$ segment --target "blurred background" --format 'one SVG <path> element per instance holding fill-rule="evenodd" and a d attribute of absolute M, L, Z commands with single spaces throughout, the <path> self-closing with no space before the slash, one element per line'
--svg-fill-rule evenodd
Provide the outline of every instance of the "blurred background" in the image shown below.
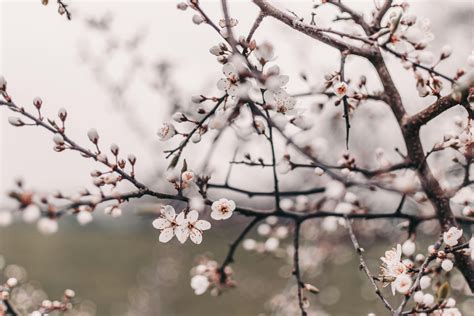
<path fill-rule="evenodd" d="M 192 12 L 176 10 L 176 1 L 69 1 L 72 21 L 58 14 L 55 0 L 45 7 L 38 1 L 4 1 L 0 2 L 0 73 L 7 79 L 9 92 L 18 103 L 30 107 L 34 97 L 41 96 L 45 116 L 54 116 L 61 106 L 68 110 L 69 134 L 81 143 L 86 143 L 88 128 L 97 128 L 103 144 L 118 143 L 122 151 L 138 156 L 137 177 L 160 190 L 172 192 L 162 177 L 167 164 L 161 152 L 173 144 L 158 142 L 155 129 L 177 109 L 191 106 L 190 97 L 197 94 L 216 95 L 215 84 L 221 75 L 221 66 L 207 50 L 220 40 L 211 28 L 191 23 Z M 151 227 L 151 217 L 140 215 L 142 210 L 155 201 L 145 199 L 138 204 L 130 203 L 121 219 L 111 219 L 97 214 L 93 223 L 83 228 L 72 217 L 62 220 L 58 234 L 42 236 L 36 228 L 17 221 L 0 229 L 0 265 L 7 274 L 30 280 L 32 292 L 41 287 L 51 298 L 59 297 L 66 288 L 75 288 L 81 302 L 79 309 L 85 314 L 110 315 L 285 315 L 286 298 L 279 294 L 294 292 L 291 265 L 284 254 L 291 239 L 281 241 L 281 252 L 257 254 L 239 249 L 233 266 L 238 287 L 218 297 L 195 296 L 189 285 L 190 270 L 203 254 L 221 263 L 231 242 L 249 219 L 234 215 L 235 225 L 216 224 L 200 245 L 181 245 L 175 240 L 167 244 L 158 243 L 158 232 Z M 89 172 L 96 167 L 94 163 L 70 152 L 57 153 L 52 150 L 51 136 L 38 129 L 12 127 L 7 123 L 8 113 L 0 110 L 0 207 L 6 209 L 14 207 L 6 193 L 18 178 L 24 179 L 26 187 L 46 193 L 56 190 L 71 193 L 92 185 Z M 303 261 L 307 262 L 306 280 L 325 290 L 310 300 L 313 309 L 320 315 L 365 315 L 371 311 L 384 316 L 384 308 L 377 300 L 358 264 L 344 229 L 334 232 L 321 231 L 317 220 L 304 226 Z M 339 56 L 331 49 L 292 31 L 268 18 L 255 35 L 257 42 L 270 41 L 275 47 L 278 66 L 291 77 L 288 90 L 295 93 L 304 92 L 310 87 L 298 75 L 305 73 L 315 85 L 323 81 L 324 74 L 337 69 Z M 450 74 L 466 64 L 466 59 L 473 48 L 473 3 L 467 1 L 413 1 L 411 10 L 421 17 L 430 17 L 435 38 L 431 45 L 436 53 L 446 43 L 454 48 L 453 56 L 439 68 Z M 351 149 L 361 160 L 369 159 L 375 148 L 384 147 L 394 155 L 393 148 L 401 146 L 400 134 L 387 109 L 379 105 L 360 110 L 374 119 L 368 122 L 362 113 L 352 120 Z M 363 222 L 356 225 L 370 265 L 375 272 L 383 252 L 404 237 L 392 222 Z M 317 134 L 330 140 L 334 158 L 344 150 L 343 120 L 334 120 L 336 110 L 330 107 L 319 114 Z M 396 78 L 409 112 L 413 113 L 431 102 L 417 97 L 413 76 L 389 58 L 390 69 Z M 209 166 L 216 182 L 222 181 L 239 139 L 228 132 L 221 142 Z M 263 191 L 272 185 L 268 170 L 251 170 L 243 168 L 233 172 L 232 184 Z M 235 32 L 246 35 L 259 11 L 248 1 L 231 1 L 231 14 L 240 21 Z M 422 133 L 427 147 L 439 140 L 452 124 L 449 120 L 438 119 Z M 202 144 L 191 147 L 184 155 L 196 170 L 205 163 L 208 146 Z M 310 17 L 313 1 L 279 2 L 301 16 Z M 271 199 L 249 199 L 245 196 L 226 194 L 241 206 L 271 207 Z M 474 301 L 462 292 L 462 279 L 456 275 L 458 287 L 453 294 L 465 312 L 474 308 Z M 269 154 L 258 147 L 259 139 L 239 144 L 239 156 L 247 152 L 264 157 Z M 397 207 L 398 197 L 382 195 L 370 205 L 391 211 Z M 423 250 L 437 233 L 435 223 L 428 223 L 419 230 L 430 235 L 430 240 L 420 236 L 417 242 Z M 308 175 L 297 174 L 284 179 L 282 186 L 287 189 L 300 188 Z M 208 14 L 216 20 L 222 15 L 218 1 L 200 1 Z M 368 69 L 363 61 L 353 58 L 348 73 L 356 78 Z M 346 1 L 349 5 L 368 13 L 373 6 L 373 1 Z M 328 25 L 336 10 L 319 13 L 316 20 L 323 26 Z M 434 166 L 447 164 L 446 159 L 434 155 L 432 162 Z M 372 130 L 382 126 L 387 130 L 383 135 L 373 135 Z M 301 100 L 300 104 L 314 104 L 322 101 L 309 98 Z M 447 115 L 459 115 L 463 110 L 451 109 Z M 265 237 L 253 232 L 250 237 L 264 241 Z M 215 198 L 225 193 L 217 191 Z"/>

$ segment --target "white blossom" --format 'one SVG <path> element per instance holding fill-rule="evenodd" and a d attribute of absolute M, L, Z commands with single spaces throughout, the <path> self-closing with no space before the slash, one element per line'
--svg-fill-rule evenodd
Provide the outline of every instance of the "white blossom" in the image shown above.
<path fill-rule="evenodd" d="M 43 217 L 38 221 L 37 226 L 38 229 L 42 234 L 49 235 L 56 233 L 58 229 L 58 224 L 56 220 L 49 218 Z"/>
<path fill-rule="evenodd" d="M 176 213 L 174 208 L 170 205 L 166 205 L 161 210 L 161 216 L 152 222 L 153 227 L 161 231 L 159 238 L 159 242 L 165 243 L 171 240 L 175 234 L 175 230 L 178 225 L 176 222 Z"/>
<path fill-rule="evenodd" d="M 193 181 L 195 180 L 195 176 L 193 171 L 188 170 L 188 171 L 183 172 L 181 176 L 182 180 L 184 183 L 188 183 Z"/>
<path fill-rule="evenodd" d="M 428 288 L 431 284 L 431 278 L 429 276 L 425 275 L 426 276 L 422 276 L 420 280 L 420 288 L 423 290 Z"/>
<path fill-rule="evenodd" d="M 415 253 L 416 247 L 415 243 L 410 239 L 409 239 L 405 241 L 402 246 L 402 251 L 404 255 L 409 256 L 413 255 Z"/>
<path fill-rule="evenodd" d="M 77 215 L 77 221 L 78 221 L 80 225 L 85 225 L 89 223 L 93 220 L 93 216 L 92 216 L 91 212 L 87 211 L 80 211 Z"/>
<path fill-rule="evenodd" d="M 271 230 L 271 226 L 270 225 L 266 223 L 261 223 L 257 228 L 257 233 L 262 236 L 266 236 L 270 234 Z"/>
<path fill-rule="evenodd" d="M 424 293 L 421 291 L 417 291 L 416 293 L 415 291 L 414 297 L 414 301 L 419 304 L 422 303 L 424 297 Z"/>
<path fill-rule="evenodd" d="M 320 176 L 324 174 L 324 170 L 321 168 L 319 167 L 317 167 L 314 169 L 314 173 L 319 176 Z"/>
<path fill-rule="evenodd" d="M 458 308 L 446 308 L 442 310 L 442 312 L 441 316 L 462 316 L 462 315 Z"/>
<path fill-rule="evenodd" d="M 423 304 L 427 306 L 429 306 L 434 303 L 434 296 L 430 294 L 425 294 L 423 298 Z"/>
<path fill-rule="evenodd" d="M 286 114 L 291 114 L 296 104 L 296 99 L 290 96 L 284 89 L 280 88 L 276 90 L 267 90 L 264 92 L 264 96 L 266 104 L 270 106 L 274 110 L 279 113 Z"/>
<path fill-rule="evenodd" d="M 233 64 L 229 63 L 226 63 L 223 67 L 222 71 L 224 75 L 224 78 L 221 78 L 217 83 L 217 88 L 222 91 L 225 91 L 228 95 L 233 96 L 235 96 L 239 94 L 239 88 L 240 84 L 238 72 L 237 71 Z"/>
<path fill-rule="evenodd" d="M 11 277 L 7 279 L 6 284 L 11 288 L 15 287 L 16 285 L 17 287 L 18 281 L 16 278 L 12 277 Z"/>
<path fill-rule="evenodd" d="M 333 90 L 337 97 L 340 98 L 346 96 L 348 89 L 347 83 L 339 81 L 333 84 Z"/>
<path fill-rule="evenodd" d="M 207 277 L 202 275 L 195 275 L 191 280 L 191 287 L 196 295 L 201 295 L 205 293 L 208 288 L 210 284 L 210 283 Z"/>
<path fill-rule="evenodd" d="M 274 52 L 273 47 L 269 42 L 265 42 L 261 44 L 255 49 L 254 54 L 257 59 L 260 63 L 264 64 L 273 59 L 274 56 Z"/>
<path fill-rule="evenodd" d="M 157 132 L 157 134 L 161 141 L 165 141 L 168 140 L 173 137 L 176 133 L 175 127 L 170 123 L 166 122 L 164 122 Z"/>
<path fill-rule="evenodd" d="M 453 267 L 453 263 L 452 261 L 448 259 L 444 259 L 441 264 L 442 269 L 447 272 L 451 271 Z"/>
<path fill-rule="evenodd" d="M 397 276 L 394 282 L 394 284 L 396 291 L 402 294 L 406 294 L 409 290 L 413 282 L 410 276 L 406 274 L 402 274 L 398 276 Z"/>
<path fill-rule="evenodd" d="M 229 200 L 224 198 L 222 198 L 217 201 L 213 202 L 211 208 L 212 209 L 211 216 L 214 220 L 223 220 L 227 219 L 231 217 L 236 207 L 235 203 L 233 200 Z"/>
<path fill-rule="evenodd" d="M 326 197 L 331 199 L 338 200 L 344 197 L 344 195 L 346 191 L 344 184 L 336 180 L 332 180 L 328 182 L 327 182 L 325 187 L 325 191 L 324 193 Z"/>
<path fill-rule="evenodd" d="M 255 240 L 253 239 L 248 238 L 244 240 L 242 245 L 245 250 L 249 251 L 254 250 L 257 244 Z"/>
<path fill-rule="evenodd" d="M 22 217 L 25 222 L 28 223 L 32 223 L 34 222 L 40 217 L 41 213 L 40 208 L 35 204 L 31 204 L 29 205 L 23 209 L 22 213 Z"/>
<path fill-rule="evenodd" d="M 176 222 L 178 225 L 175 232 L 177 238 L 182 244 L 189 238 L 196 244 L 200 244 L 202 241 L 202 232 L 211 228 L 211 224 L 207 221 L 203 220 L 198 220 L 199 214 L 196 210 L 191 210 L 186 215 L 182 211 L 176 218 Z"/>
<path fill-rule="evenodd" d="M 463 231 L 462 229 L 458 229 L 455 227 L 451 227 L 448 231 L 443 233 L 443 239 L 444 243 L 451 247 L 456 245 L 458 244 L 458 240 L 462 237 Z"/>
<path fill-rule="evenodd" d="M 274 237 L 271 237 L 267 239 L 265 243 L 265 250 L 269 252 L 272 252 L 278 249 L 279 245 L 279 241 L 278 239 Z"/>

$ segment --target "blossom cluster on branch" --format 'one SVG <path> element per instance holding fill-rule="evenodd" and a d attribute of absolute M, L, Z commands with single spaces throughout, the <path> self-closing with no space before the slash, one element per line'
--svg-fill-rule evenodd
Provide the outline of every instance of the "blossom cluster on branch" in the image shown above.
<path fill-rule="evenodd" d="M 18 202 L 17 210 L 0 213 L 0 225 L 9 224 L 17 212 L 25 222 L 35 223 L 42 233 L 51 234 L 58 230 L 61 217 L 72 214 L 82 226 L 92 222 L 95 209 L 103 207 L 105 214 L 119 218 L 126 202 L 148 196 L 161 201 L 159 215 L 149 224 L 159 231 L 159 242 L 169 242 L 175 237 L 181 243 L 201 244 L 204 232 L 212 235 L 212 221 L 229 221 L 236 214 L 249 217 L 250 221 L 231 244 L 227 255 L 220 264 L 211 258 L 204 259 L 191 270 L 191 286 L 197 296 L 209 292 L 214 295 L 239 285 L 231 267 L 236 250 L 242 244 L 244 249 L 257 253 L 275 253 L 291 259 L 293 276 L 296 282 L 295 299 L 298 314 L 307 315 L 311 308 L 309 295 L 323 293 L 324 289 L 305 281 L 301 246 L 307 222 L 322 218 L 320 229 L 329 232 L 347 230 L 362 266 L 376 295 L 392 315 L 460 315 L 455 299 L 449 296 L 449 272 L 455 267 L 463 274 L 467 288 L 474 289 L 474 239 L 466 233 L 474 222 L 474 194 L 471 168 L 474 157 L 473 97 L 474 87 L 474 55 L 467 56 L 467 68 L 459 68 L 449 74 L 440 73 L 438 66 L 452 56 L 452 48 L 446 44 L 437 54 L 429 50 L 429 44 L 434 38 L 429 21 L 412 14 L 408 3 L 388 0 L 375 7 L 369 16 L 358 13 L 341 1 L 326 0 L 313 6 L 310 17 L 300 17 L 265 0 L 253 0 L 260 12 L 246 35 L 235 34 L 239 18 L 231 16 L 228 0 L 221 0 L 222 18 L 215 22 L 207 15 L 204 4 L 197 0 L 177 3 L 178 10 L 191 11 L 191 23 L 210 26 L 220 39 L 208 50 L 222 66 L 222 72 L 216 75 L 216 95 L 199 92 L 191 98 L 192 106 L 178 109 L 157 131 L 158 139 L 170 145 L 163 153 L 169 161 L 166 177 L 167 187 L 154 188 L 136 176 L 137 158 L 134 154 L 125 154 L 117 144 L 104 145 L 96 128 L 86 131 L 89 143 L 81 145 L 70 137 L 68 131 L 73 127 L 66 109 L 59 109 L 56 117 L 45 117 L 42 111 L 47 106 L 40 97 L 34 97 L 31 106 L 22 105 L 8 91 L 6 78 L 0 77 L 1 107 L 12 113 L 8 120 L 13 127 L 36 126 L 50 133 L 53 150 L 57 152 L 72 151 L 97 162 L 98 169 L 91 171 L 92 186 L 73 195 L 57 192 L 47 195 L 26 189 L 20 181 L 9 195 Z M 262 22 L 272 17 L 291 29 L 332 47 L 340 54 L 340 65 L 325 75 L 323 84 L 311 87 L 307 93 L 292 93 L 287 86 L 290 80 L 277 63 L 276 52 L 271 42 L 257 40 L 256 34 Z M 377 149 L 373 155 L 375 167 L 350 152 L 351 120 L 365 104 L 381 103 L 390 109 L 400 129 L 406 150 L 396 150 L 401 159 L 395 161 L 382 149 Z M 199 169 L 194 161 L 184 157 L 189 147 L 206 141 L 211 144 L 210 158 L 220 136 L 230 129 L 242 140 L 258 139 L 265 143 L 268 156 L 264 158 L 257 154 L 236 152 L 223 183 L 215 182 L 206 168 Z M 380 274 L 374 275 L 365 263 L 364 252 L 352 226 L 353 221 L 383 220 L 402 221 L 400 226 L 408 232 L 404 241 L 387 251 L 381 259 Z M 325 96 L 327 105 L 339 108 L 338 119 L 344 122 L 345 150 L 334 160 L 327 159 L 330 149 L 324 140 L 315 141 L 311 135 L 318 128 L 309 107 L 301 98 L 306 96 Z M 433 98 L 432 103 L 416 114 L 409 114 L 386 64 L 387 56 L 395 57 L 416 81 L 415 88 L 421 98 Z M 447 110 L 458 106 L 464 109 L 465 115 L 455 117 L 453 131 L 447 134 L 428 151 L 423 150 L 420 129 Z M 257 191 L 229 184 L 232 171 L 236 167 L 269 169 L 273 191 Z M 455 181 L 442 180 L 427 161 L 434 154 L 446 154 L 461 171 L 461 177 Z M 418 225 L 430 221 L 438 221 L 442 237 L 433 241 L 427 252 L 417 251 L 415 242 Z M 367 77 L 351 78 L 347 73 L 352 55 L 364 58 L 372 67 L 369 71 L 377 75 L 382 86 L 377 91 Z M 221 192 L 241 193 L 249 197 L 268 196 L 274 201 L 270 210 L 243 207 Z M 314 188 L 286 191 L 283 185 L 287 175 L 310 168 Z M 401 198 L 394 211 L 378 210 L 370 204 L 372 192 L 387 192 Z M 317 10 L 331 5 L 340 11 L 334 21 L 334 28 L 319 28 Z M 393 295 L 402 295 L 402 301 L 397 307 L 380 287 L 389 286 Z M 407 212 L 405 205 L 408 200 L 430 211 Z M 255 227 L 264 240 L 258 241 L 246 236 Z M 179 210 L 166 202 L 172 200 L 182 202 Z M 60 11 L 70 16 L 65 5 L 58 1 Z M 45 315 L 50 310 L 44 306 L 38 312 Z M 290 251 L 283 251 L 286 243 L 291 245 Z M 8 303 L 8 295 L 1 300 Z"/>

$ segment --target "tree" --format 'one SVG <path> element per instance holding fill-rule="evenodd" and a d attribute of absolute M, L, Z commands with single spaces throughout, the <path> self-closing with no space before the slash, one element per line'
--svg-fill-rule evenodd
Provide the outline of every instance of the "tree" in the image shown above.
<path fill-rule="evenodd" d="M 215 23 L 206 13 L 205 6 L 196 0 L 177 4 L 178 9 L 193 11 L 192 22 L 212 27 L 223 41 L 208 50 L 222 65 L 223 77 L 217 81 L 218 96 L 197 95 L 192 98 L 193 108 L 178 109 L 158 130 L 159 140 L 172 142 L 179 138 L 178 144 L 164 152 L 169 161 L 167 179 L 174 193 L 167 193 L 168 188 L 154 188 L 136 177 L 137 159 L 133 154 L 124 157 L 118 145 L 113 144 L 106 151 L 96 129 L 90 129 L 87 134 L 91 144 L 83 145 L 70 138 L 67 132 L 69 125 L 67 109 L 60 109 L 57 118 L 47 118 L 42 115 L 43 100 L 34 98 L 32 111 L 17 103 L 8 92 L 6 80 L 1 79 L 2 107 L 16 114 L 8 119 L 14 127 L 36 126 L 52 134 L 55 152 L 75 151 L 87 159 L 95 160 L 102 170 L 91 171 L 95 188 L 72 197 L 59 194 L 46 198 L 23 189 L 22 183 L 9 195 L 18 201 L 18 210 L 28 221 L 36 221 L 40 231 L 49 234 L 57 231 L 62 216 L 74 215 L 82 225 L 90 222 L 96 209 L 108 202 L 105 213 L 118 218 L 124 203 L 147 196 L 163 201 L 181 201 L 184 205 L 178 212 L 172 205 L 164 205 L 152 225 L 160 231 L 159 240 L 166 243 L 175 236 L 181 242 L 201 243 L 204 232 L 210 230 L 213 221 L 225 221 L 237 214 L 250 218 L 247 225 L 231 244 L 227 255 L 219 264 L 209 259 L 194 268 L 191 286 L 197 295 L 207 292 L 218 293 L 235 286 L 231 264 L 236 250 L 242 242 L 247 250 L 258 249 L 254 240 L 245 238 L 252 229 L 263 222 L 276 227 L 262 247 L 269 252 L 278 248 L 280 240 L 291 230 L 293 273 L 297 287 L 295 300 L 299 313 L 306 315 L 310 307 L 308 296 L 323 291 L 305 281 L 300 260 L 302 229 L 323 218 L 319 228 L 346 229 L 360 261 L 360 266 L 380 300 L 392 315 L 429 314 L 456 315 L 460 313 L 448 296 L 449 282 L 442 282 L 454 266 L 461 272 L 472 293 L 474 288 L 473 239 L 464 238 L 461 224 L 472 225 L 474 216 L 471 170 L 474 153 L 472 120 L 474 116 L 472 101 L 473 74 L 460 68 L 452 75 L 441 73 L 437 66 L 451 56 L 451 46 L 444 46 L 438 55 L 427 50 L 433 37 L 427 22 L 410 13 L 408 4 L 388 0 L 365 16 L 340 1 L 323 1 L 315 6 L 309 20 L 264 0 L 252 1 L 261 11 L 245 37 L 233 33 L 238 20 L 231 16 L 227 1 L 222 1 L 222 19 Z M 272 44 L 254 39 L 261 24 L 267 19 L 275 19 L 308 38 L 332 46 L 340 56 L 340 66 L 324 76 L 324 84 L 299 94 L 290 93 L 286 88 L 289 77 L 280 73 Z M 350 151 L 351 120 L 364 105 L 386 105 L 398 125 L 405 148 L 396 150 L 400 158 L 394 163 L 381 148 L 375 152 L 376 166 L 361 160 Z M 206 165 L 197 170 L 192 160 L 183 158 L 183 153 L 192 144 L 210 143 L 210 157 L 222 133 L 233 128 L 241 139 L 257 138 L 267 145 L 268 158 L 262 158 L 252 152 L 241 154 L 237 149 L 223 183 L 214 182 Z M 407 240 L 384 253 L 379 276 L 370 271 L 353 225 L 360 221 L 383 220 L 400 221 L 407 232 Z M 345 137 L 339 140 L 347 149 L 342 155 L 325 155 L 311 138 L 317 126 L 307 104 L 296 107 L 298 98 L 315 95 L 326 97 L 323 107 L 335 105 L 339 110 L 337 119 L 344 121 Z M 432 103 L 417 113 L 409 114 L 386 63 L 388 56 L 397 59 L 415 80 L 419 98 L 433 98 Z M 420 134 L 421 128 L 454 107 L 464 108 L 464 116 L 456 119 L 456 131 L 425 151 Z M 239 166 L 252 169 L 261 168 L 270 170 L 273 191 L 258 191 L 231 185 L 229 180 L 234 168 Z M 249 197 L 266 196 L 274 200 L 270 210 L 244 207 L 225 197 L 210 199 L 219 190 L 241 193 Z M 437 221 L 441 230 L 439 238 L 435 236 L 427 254 L 416 253 L 415 239 L 418 226 L 426 221 Z M 450 177 L 446 186 L 433 171 L 428 159 L 434 155 L 441 155 L 461 169 L 461 175 Z M 302 185 L 291 191 L 283 189 L 285 176 L 310 169 L 318 186 L 307 189 Z M 372 198 L 381 192 L 389 192 L 399 197 L 399 204 L 389 212 L 370 207 Z M 337 8 L 340 12 L 334 20 L 334 28 L 318 27 L 318 11 L 329 6 Z M 356 79 L 347 74 L 353 57 L 362 58 L 368 65 L 367 74 Z M 380 288 L 388 285 L 404 299 L 396 306 Z M 429 205 L 430 212 L 406 212 L 407 199 L 418 205 Z M 41 306 L 39 313 L 65 309 L 70 304 L 67 298 L 60 306 Z M 58 1 L 59 13 L 71 17 L 66 5 Z M 8 313 L 15 314 L 7 296 L 2 297 Z M 456 203 L 462 205 L 462 214 L 456 216 L 452 206 Z M 117 187 L 123 182 L 135 187 L 125 192 Z M 427 293 L 432 278 L 437 297 Z M 468 66 L 474 66 L 474 54 L 468 57 Z M 16 285 L 11 281 L 4 286 L 7 291 Z M 339 24 L 348 26 L 343 32 Z"/>

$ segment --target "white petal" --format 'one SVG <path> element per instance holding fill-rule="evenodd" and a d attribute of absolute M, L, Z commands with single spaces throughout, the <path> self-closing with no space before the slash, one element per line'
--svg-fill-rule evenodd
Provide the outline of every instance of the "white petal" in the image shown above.
<path fill-rule="evenodd" d="M 175 230 L 175 234 L 178 240 L 182 243 L 184 243 L 187 239 L 189 237 L 189 233 L 190 233 L 189 229 L 186 224 L 186 226 L 178 226 Z"/>
<path fill-rule="evenodd" d="M 199 214 L 196 210 L 192 210 L 187 214 L 186 218 L 189 223 L 194 223 L 198 220 Z"/>
<path fill-rule="evenodd" d="M 228 90 L 226 89 L 229 87 L 229 83 L 228 79 L 224 78 L 221 78 L 217 83 L 217 88 L 222 91 Z"/>
<path fill-rule="evenodd" d="M 217 220 L 222 220 L 223 218 L 223 216 L 222 212 L 221 212 L 217 210 L 213 210 L 210 215 L 212 219 Z"/>
<path fill-rule="evenodd" d="M 170 221 L 174 221 L 176 214 L 175 210 L 172 206 L 168 205 L 166 205 L 162 210 L 163 215 Z"/>
<path fill-rule="evenodd" d="M 176 218 L 176 222 L 178 225 L 182 225 L 184 224 L 186 220 L 185 219 L 185 212 L 182 212 L 178 214 Z"/>
<path fill-rule="evenodd" d="M 174 229 L 170 227 L 171 228 L 167 228 L 161 231 L 159 238 L 159 241 L 163 243 L 165 243 L 169 241 L 173 238 L 174 234 Z"/>
<path fill-rule="evenodd" d="M 194 227 L 195 227 L 200 230 L 207 230 L 211 228 L 211 224 L 207 221 L 203 220 L 200 220 L 194 223 Z"/>
<path fill-rule="evenodd" d="M 223 66 L 223 72 L 226 77 L 229 77 L 233 75 L 237 75 L 236 69 L 235 68 L 232 64 L 228 63 Z"/>
<path fill-rule="evenodd" d="M 231 96 L 236 96 L 238 93 L 238 86 L 234 84 L 232 85 L 230 85 L 230 86 L 227 90 L 226 92 Z"/>
<path fill-rule="evenodd" d="M 289 82 L 289 76 L 285 75 L 281 75 L 277 78 L 279 78 L 279 82 L 280 86 L 281 87 L 285 85 Z"/>
<path fill-rule="evenodd" d="M 152 224 L 155 229 L 162 230 L 166 228 L 172 227 L 171 226 L 171 222 L 169 221 L 165 218 L 160 217 L 160 218 L 155 219 L 152 223 Z"/>
<path fill-rule="evenodd" d="M 197 229 L 192 228 L 190 232 L 190 239 L 196 244 L 200 244 L 202 241 L 202 233 Z"/>
<path fill-rule="evenodd" d="M 231 211 L 235 210 L 236 206 L 235 202 L 233 200 L 229 200 L 228 202 L 229 208 Z"/>

